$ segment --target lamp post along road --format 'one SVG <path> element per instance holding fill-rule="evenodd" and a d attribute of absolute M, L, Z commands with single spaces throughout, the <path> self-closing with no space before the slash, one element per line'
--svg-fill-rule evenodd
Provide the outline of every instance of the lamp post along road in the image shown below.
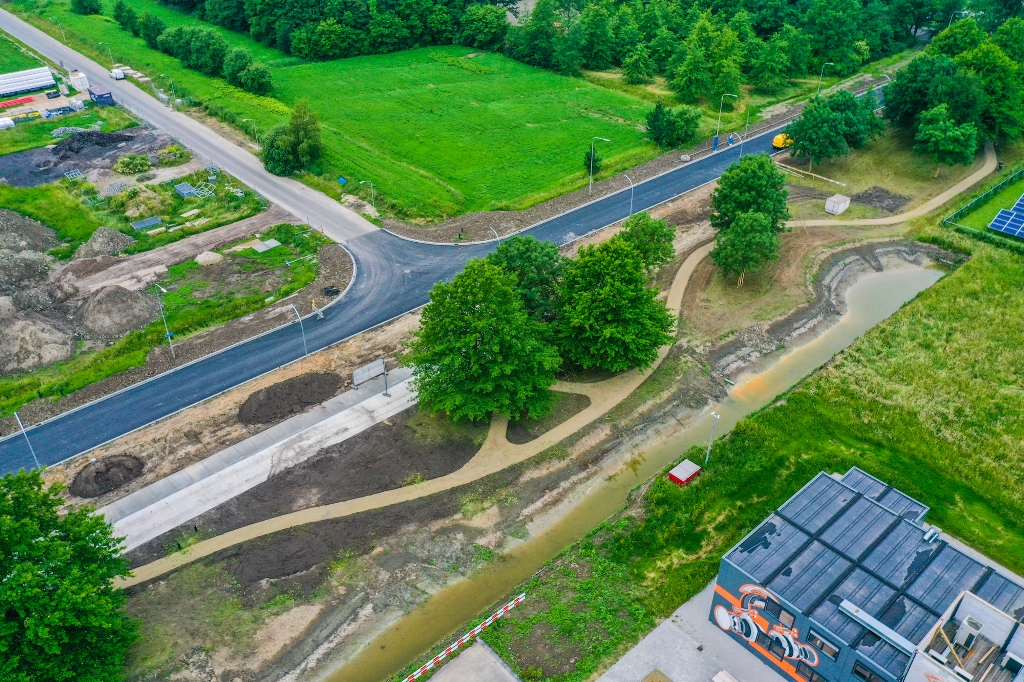
<path fill-rule="evenodd" d="M 817 88 L 816 97 L 820 95 L 821 86 L 822 82 L 823 74 L 826 66 L 835 66 L 835 64 L 830 62 L 822 64 L 822 68 L 819 76 L 819 80 Z"/>
<path fill-rule="evenodd" d="M 164 307 L 162 302 L 162 298 L 158 298 L 160 305 L 163 322 L 165 329 L 165 337 L 167 338 L 171 353 L 172 353 L 172 359 L 176 361 L 176 356 L 172 341 L 172 335 L 169 330 Z M 168 291 L 158 284 L 154 285 L 164 294 L 170 293 Z"/>
<path fill-rule="evenodd" d="M 592 195 L 594 163 L 595 145 L 596 140 L 600 140 L 611 143 L 609 139 L 597 137 L 592 138 L 591 151 L 589 162 L 589 173 L 590 177 L 589 184 L 589 189 L 588 193 Z"/>
<path fill-rule="evenodd" d="M 705 461 L 705 467 L 707 466 L 714 437 L 715 427 L 720 416 L 714 412 L 710 412 L 714 419 L 712 423 L 711 433 L 707 449 Z"/>
<path fill-rule="evenodd" d="M 55 17 L 53 19 L 57 23 L 62 35 L 63 42 L 66 44 L 67 42 L 65 33 L 59 18 Z"/>
<path fill-rule="evenodd" d="M 27 443 L 34 461 L 37 469 L 42 469 L 33 447 L 18 413 L 15 411 L 15 415 L 22 433 Z"/>
<path fill-rule="evenodd" d="M 294 304 L 290 304 L 290 305 L 296 314 L 300 325 L 300 329 L 304 350 L 304 354 L 307 358 L 309 354 L 304 333 L 304 327 L 301 316 L 299 312 Z"/>
<path fill-rule="evenodd" d="M 375 211 L 375 191 L 373 183 L 371 180 L 363 180 L 365 181 L 360 181 L 360 185 L 369 183 L 371 190 L 371 202 Z"/>
<path fill-rule="evenodd" d="M 110 58 L 111 66 L 112 69 L 114 65 L 114 60 L 113 60 L 111 47 L 109 43 L 107 42 L 101 42 L 98 44 L 105 45 L 108 47 L 108 54 Z"/>
<path fill-rule="evenodd" d="M 623 174 L 625 178 L 629 181 L 630 185 L 630 200 L 629 217 L 631 217 L 633 213 L 634 184 L 630 177 L 626 174 Z"/>
<path fill-rule="evenodd" d="M 247 118 L 242 120 L 243 123 L 248 121 L 253 123 L 254 137 L 256 144 L 257 149 L 259 152 L 259 142 L 257 126 L 256 122 L 252 118 Z"/>
<path fill-rule="evenodd" d="M 722 111 L 724 106 L 724 98 L 727 96 L 738 99 L 738 95 L 729 93 L 726 93 L 721 96 L 720 103 L 720 107 L 716 132 L 713 142 L 713 146 L 714 150 L 717 150 L 720 131 Z"/>

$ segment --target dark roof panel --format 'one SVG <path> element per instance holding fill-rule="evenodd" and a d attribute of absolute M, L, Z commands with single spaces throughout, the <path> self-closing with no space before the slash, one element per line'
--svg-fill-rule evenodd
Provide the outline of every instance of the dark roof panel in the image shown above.
<path fill-rule="evenodd" d="M 888 485 L 858 468 L 853 466 L 842 478 L 842 482 L 848 485 L 865 496 L 874 499 L 883 494 L 889 489 Z"/>
<path fill-rule="evenodd" d="M 939 616 L 906 597 L 902 595 L 879 617 L 880 621 L 916 645 L 922 640 L 929 630 L 936 622 Z"/>
<path fill-rule="evenodd" d="M 866 553 L 873 543 L 881 537 L 896 518 L 894 514 L 875 503 L 863 497 L 857 500 L 821 534 L 821 538 L 839 551 L 856 560 Z"/>
<path fill-rule="evenodd" d="M 792 560 L 785 567 L 767 586 L 803 612 L 810 608 L 827 589 L 853 564 L 849 561 L 819 542 L 814 542 Z"/>
<path fill-rule="evenodd" d="M 816 533 L 827 524 L 830 519 L 855 497 L 855 491 L 823 473 L 817 476 L 778 510 L 783 516 L 810 533 Z"/>
<path fill-rule="evenodd" d="M 956 598 L 961 592 L 972 588 L 985 571 L 984 566 L 949 546 L 947 544 L 906 591 L 911 596 L 938 613 L 942 613 Z"/>
<path fill-rule="evenodd" d="M 903 521 L 890 532 L 862 562 L 864 566 L 895 586 L 902 587 L 926 564 L 939 545 L 926 542 L 923 538 L 924 530 L 908 521 Z"/>
<path fill-rule="evenodd" d="M 772 515 L 749 536 L 730 552 L 727 558 L 738 567 L 763 584 L 775 571 L 792 557 L 808 539 L 807 535 L 776 515 Z"/>
<path fill-rule="evenodd" d="M 898 679 L 903 675 L 910 660 L 909 656 L 869 631 L 862 639 L 856 649 L 879 666 Z"/>
<path fill-rule="evenodd" d="M 911 520 L 917 520 L 923 517 L 924 513 L 928 511 L 928 507 L 899 491 L 895 489 L 890 489 L 877 501 L 885 507 L 898 515 Z"/>
<path fill-rule="evenodd" d="M 877 618 L 885 606 L 897 592 L 862 569 L 858 567 L 845 579 L 841 585 L 810 614 L 813 619 L 847 643 L 853 642 L 864 630 L 856 621 L 839 611 L 838 603 L 844 598 L 859 607 L 870 615 Z"/>
<path fill-rule="evenodd" d="M 977 591 L 976 595 L 1002 611 L 1011 615 L 1018 620 L 1024 619 L 1024 588 L 1011 581 L 1000 574 L 993 572 Z"/>

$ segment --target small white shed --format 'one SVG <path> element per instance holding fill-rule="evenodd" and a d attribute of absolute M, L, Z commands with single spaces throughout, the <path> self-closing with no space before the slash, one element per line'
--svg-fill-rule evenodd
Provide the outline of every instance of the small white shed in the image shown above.
<path fill-rule="evenodd" d="M 837 194 L 830 197 L 826 200 L 825 211 L 828 213 L 835 215 L 840 215 L 848 209 L 851 201 L 849 197 L 839 194 Z"/>

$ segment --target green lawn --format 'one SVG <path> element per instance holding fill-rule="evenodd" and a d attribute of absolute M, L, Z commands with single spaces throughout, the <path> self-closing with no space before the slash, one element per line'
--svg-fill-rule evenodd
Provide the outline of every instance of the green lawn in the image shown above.
<path fill-rule="evenodd" d="M 526 680 L 584 681 L 603 664 L 609 664 L 659 619 L 667 616 L 715 577 L 722 554 L 819 471 L 844 472 L 855 464 L 931 506 L 928 520 L 1019 574 L 1024 566 L 1024 424 L 1024 320 L 1014 312 L 1024 309 L 1024 258 L 931 228 L 924 230 L 935 239 L 951 239 L 973 252 L 973 259 L 864 336 L 832 363 L 774 405 L 741 422 L 727 438 L 716 442 L 708 468 L 694 484 L 680 489 L 660 474 L 635 512 L 599 528 L 592 536 L 559 555 L 524 587 L 531 592 L 531 608 L 500 621 L 482 636 Z M 577 596 L 601 595 L 599 607 L 580 606 Z M 622 615 L 616 622 L 606 619 L 608 608 Z M 692 459 L 704 454 L 700 447 L 687 455 Z M 565 667 L 568 653 L 577 662 Z"/>
<path fill-rule="evenodd" d="M 0 74 L 3 74 L 35 68 L 39 68 L 46 65 L 42 61 L 35 56 L 23 50 L 21 46 L 16 43 L 5 34 L 0 34 Z"/>
<path fill-rule="evenodd" d="M 300 289 L 315 279 L 318 267 L 315 259 L 299 260 L 288 266 L 285 261 L 294 261 L 297 257 L 315 254 L 328 239 L 297 226 L 282 224 L 267 230 L 263 237 L 277 239 L 282 244 L 259 255 L 250 248 L 225 256 L 231 271 L 221 281 L 208 281 L 209 275 L 193 261 L 172 266 L 161 285 L 170 291 L 163 298 L 168 325 L 179 341 L 195 332 L 253 312 Z M 165 344 L 163 321 L 157 320 L 141 330 L 132 332 L 103 350 L 80 353 L 70 360 L 28 373 L 0 378 L 0 415 L 8 416 L 22 405 L 40 397 L 58 398 L 119 372 L 145 364 L 147 355 L 153 348 Z"/>
<path fill-rule="evenodd" d="M 964 218 L 960 222 L 965 226 L 980 230 L 986 230 L 992 220 L 1001 209 L 1010 209 L 1024 194 L 1024 178 L 1023 178 L 1005 188 L 984 205 Z"/>
<path fill-rule="evenodd" d="M 81 112 L 52 119 L 42 119 L 31 122 L 17 124 L 14 128 L 0 131 L 0 156 L 57 143 L 59 139 L 54 138 L 51 134 L 53 130 L 63 127 L 80 127 L 84 128 L 97 123 L 102 123 L 99 129 L 105 132 L 113 132 L 138 125 L 137 121 L 125 110 L 118 107 L 107 107 L 101 108 L 87 105 L 87 109 Z"/>

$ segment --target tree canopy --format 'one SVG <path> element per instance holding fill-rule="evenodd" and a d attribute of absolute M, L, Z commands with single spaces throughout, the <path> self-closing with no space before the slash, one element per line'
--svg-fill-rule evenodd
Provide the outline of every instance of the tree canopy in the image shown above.
<path fill-rule="evenodd" d="M 972 123 L 957 124 L 950 118 L 947 106 L 942 104 L 933 109 L 922 112 L 917 132 L 915 150 L 930 156 L 935 163 L 944 163 L 948 165 L 960 164 L 967 165 L 972 164 L 978 145 L 978 130 Z"/>
<path fill-rule="evenodd" d="M 537 320 L 548 322 L 554 318 L 556 290 L 566 266 L 566 259 L 560 254 L 556 245 L 550 242 L 538 240 L 531 236 L 514 236 L 498 244 L 497 251 L 487 256 L 487 261 L 514 276 L 516 281 L 514 287 L 520 296 L 528 313 Z"/>
<path fill-rule="evenodd" d="M 790 149 L 791 155 L 801 158 L 808 158 L 812 164 L 844 155 L 852 149 L 862 148 L 881 133 L 885 127 L 884 121 L 873 114 L 878 101 L 871 91 L 860 98 L 843 89 L 828 97 L 817 97 L 811 100 L 798 117 L 787 127 L 786 132 L 794 141 Z"/>
<path fill-rule="evenodd" d="M 643 261 L 635 249 L 624 239 L 616 238 L 597 246 L 587 245 L 581 248 L 576 259 L 571 261 L 558 288 L 559 302 L 554 330 L 554 336 L 564 359 L 584 369 L 597 367 L 612 371 L 621 371 L 634 367 L 648 367 L 656 360 L 659 348 L 674 341 L 671 333 L 674 322 L 663 302 L 657 300 L 657 291 L 647 286 Z"/>
<path fill-rule="evenodd" d="M 541 418 L 550 407 L 551 395 L 548 389 L 555 383 L 555 372 L 561 364 L 556 348 L 545 341 L 545 325 L 530 316 L 516 289 L 516 277 L 486 260 L 473 259 L 450 283 L 440 282 L 431 289 L 430 301 L 423 309 L 420 328 L 415 333 L 404 362 L 413 367 L 413 382 L 422 405 L 433 413 L 444 412 L 453 420 L 481 420 L 493 412 L 517 419 L 522 415 Z"/>
<path fill-rule="evenodd" d="M 737 276 L 737 287 L 742 286 L 745 274 L 755 272 L 769 262 L 778 259 L 779 239 L 769 217 L 764 214 L 756 212 L 746 212 L 738 215 L 729 229 L 719 231 L 716 235 L 715 246 L 709 255 L 725 276 Z"/>
<path fill-rule="evenodd" d="M 776 232 L 785 231 L 785 221 L 789 219 L 787 207 L 788 192 L 785 188 L 785 177 L 767 154 L 747 155 L 731 165 L 720 178 L 711 198 L 712 213 L 710 219 L 712 226 L 720 231 L 729 229 L 740 214 L 752 212 L 760 213 L 767 217 Z"/>
<path fill-rule="evenodd" d="M 623 229 L 615 238 L 624 240 L 638 253 L 645 268 L 649 274 L 671 261 L 675 256 L 673 241 L 675 237 L 675 227 L 670 225 L 664 220 L 655 220 L 645 211 L 635 214 L 623 222 Z"/>
<path fill-rule="evenodd" d="M 666 107 L 659 101 L 647 115 L 647 134 L 653 142 L 664 148 L 677 148 L 695 141 L 703 115 L 699 108 L 688 106 L 683 106 L 673 110 Z"/>
<path fill-rule="evenodd" d="M 120 539 L 114 537 L 111 526 L 87 507 L 65 509 L 60 485 L 45 486 L 39 472 L 21 472 L 0 478 L 0 654 L 0 679 L 16 682 L 34 682 L 44 680 L 73 680 L 77 682 L 109 682 L 122 679 L 121 672 L 128 647 L 136 637 L 136 626 L 124 610 L 127 595 L 113 586 L 114 578 L 130 576 L 127 561 L 120 556 Z"/>
<path fill-rule="evenodd" d="M 272 173 L 279 175 L 287 175 L 306 168 L 321 157 L 323 152 L 323 144 L 321 140 L 319 122 L 316 115 L 305 100 L 300 100 L 293 110 L 289 123 L 285 126 L 276 126 L 264 139 L 261 155 L 266 169 Z"/>

